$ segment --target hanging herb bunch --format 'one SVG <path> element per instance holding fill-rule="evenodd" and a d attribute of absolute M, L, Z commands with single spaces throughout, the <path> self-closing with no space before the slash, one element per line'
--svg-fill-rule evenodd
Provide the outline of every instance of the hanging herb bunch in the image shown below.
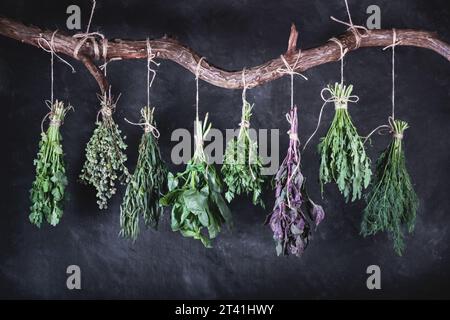
<path fill-rule="evenodd" d="M 287 116 L 290 126 L 289 134 L 290 138 L 288 152 L 279 169 L 275 177 L 275 204 L 272 212 L 267 218 L 266 223 L 268 223 L 273 231 L 277 254 L 301 256 L 310 241 L 313 228 L 317 227 L 324 217 L 324 212 L 321 206 L 314 203 L 309 197 L 306 191 L 305 181 L 306 180 L 301 171 L 300 143 L 298 139 L 297 130 L 297 109 L 294 105 Z"/>
<path fill-rule="evenodd" d="M 51 226 L 56 226 L 59 222 L 63 214 L 63 206 L 65 191 L 67 185 L 67 181 L 65 165 L 63 157 L 62 140 L 60 128 L 68 111 L 73 108 L 71 106 L 65 107 L 63 103 L 57 100 L 50 106 L 49 118 L 50 122 L 47 132 L 42 132 L 37 158 L 34 162 L 36 169 L 36 176 L 30 191 L 31 204 L 29 218 L 30 222 L 39 227 L 45 219 Z"/>
<path fill-rule="evenodd" d="M 228 202 L 231 202 L 235 195 L 239 195 L 245 193 L 252 196 L 252 201 L 254 205 L 261 205 L 264 209 L 264 203 L 261 196 L 265 179 L 261 172 L 263 166 L 260 158 L 258 154 L 258 147 L 257 142 L 251 139 L 249 130 L 250 124 L 251 112 L 253 107 L 245 99 L 245 93 L 243 93 L 243 97 L 242 116 L 238 136 L 233 138 L 228 144 L 226 150 L 222 170 L 221 170 L 227 189 L 225 196 Z"/>
<path fill-rule="evenodd" d="M 391 129 L 393 133 L 393 137 L 392 141 L 388 147 L 381 155 L 377 162 L 376 176 L 372 189 L 366 198 L 367 204 L 363 214 L 363 220 L 361 226 L 361 234 L 366 236 L 375 234 L 380 231 L 390 232 L 393 238 L 395 252 L 401 256 L 405 246 L 402 226 L 406 225 L 407 230 L 411 233 L 414 229 L 417 207 L 418 209 L 418 199 L 410 179 L 405 162 L 405 155 L 402 146 L 402 142 L 404 131 L 408 128 L 408 124 L 404 121 L 398 120 L 391 120 Z"/>
<path fill-rule="evenodd" d="M 161 200 L 161 204 L 165 206 L 172 206 L 171 219 L 171 226 L 173 231 L 180 231 L 183 236 L 190 237 L 201 241 L 205 247 L 211 247 L 211 240 L 217 236 L 221 229 L 222 224 L 227 223 L 231 226 L 232 220 L 231 213 L 222 195 L 223 189 L 223 184 L 214 166 L 207 163 L 206 157 L 203 147 L 203 142 L 211 127 L 211 124 L 208 125 L 208 114 L 206 114 L 203 127 L 197 117 L 195 123 L 195 150 L 193 158 L 187 163 L 187 167 L 185 171 L 174 176 L 170 172 L 168 175 L 168 183 L 169 191 Z M 203 229 L 207 229 L 208 235 L 202 232 Z"/>
<path fill-rule="evenodd" d="M 101 105 L 101 122 L 97 118 L 96 127 L 86 147 L 86 159 L 80 175 L 80 180 L 84 183 L 95 187 L 97 194 L 97 203 L 100 209 L 106 209 L 108 200 L 116 193 L 116 180 L 122 182 L 126 182 L 129 177 L 128 171 L 124 164 L 127 159 L 125 152 L 127 146 L 122 137 L 119 129 L 112 116 L 114 110 L 117 102 L 113 102 L 110 92 L 100 97 Z"/>
<path fill-rule="evenodd" d="M 139 147 L 138 159 L 135 170 L 127 186 L 123 202 L 120 208 L 120 224 L 121 228 L 120 235 L 126 238 L 136 240 L 139 232 L 139 215 L 143 215 L 145 225 L 156 229 L 158 224 L 159 219 L 163 212 L 163 208 L 158 201 L 166 191 L 167 168 L 161 157 L 160 151 L 157 142 L 159 135 L 154 122 L 154 110 L 147 106 L 141 109 L 142 122 L 138 124 L 143 126 L 144 130 Z"/>
<path fill-rule="evenodd" d="M 323 191 L 323 184 L 334 181 L 345 198 L 347 202 L 351 199 L 351 201 L 361 198 L 362 190 L 369 185 L 371 176 L 371 162 L 369 158 L 366 154 L 362 140 L 353 124 L 347 109 L 348 102 L 351 100 L 353 87 L 352 85 L 347 86 L 337 82 L 334 87 L 330 86 L 324 90 L 329 91 L 332 97 L 328 101 L 334 101 L 335 107 L 335 115 L 327 134 L 321 141 L 318 147 L 321 158 L 320 169 L 320 179 Z"/>

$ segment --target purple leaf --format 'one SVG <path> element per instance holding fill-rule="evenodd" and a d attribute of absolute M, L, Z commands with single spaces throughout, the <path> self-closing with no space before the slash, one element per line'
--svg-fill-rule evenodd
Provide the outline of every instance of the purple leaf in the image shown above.
<path fill-rule="evenodd" d="M 305 184 L 306 179 L 301 172 L 300 159 L 300 144 L 297 138 L 297 111 L 296 107 L 292 107 L 288 117 L 291 126 L 289 131 L 290 137 L 288 152 L 279 169 L 275 177 L 275 181 L 276 185 L 275 190 L 275 202 L 273 210 L 266 220 L 269 224 L 274 235 L 278 255 L 283 254 L 292 254 L 297 256 L 301 256 L 308 245 L 312 230 L 311 223 L 317 225 L 323 220 L 325 215 L 322 207 L 314 203 L 309 197 L 306 191 Z M 306 211 L 306 216 L 303 210 L 303 206 Z"/>

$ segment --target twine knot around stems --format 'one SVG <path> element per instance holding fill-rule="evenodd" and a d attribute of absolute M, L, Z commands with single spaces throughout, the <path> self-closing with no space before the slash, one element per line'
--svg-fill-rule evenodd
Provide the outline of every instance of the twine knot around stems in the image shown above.
<path fill-rule="evenodd" d="M 396 121 L 393 116 L 389 116 L 388 119 L 388 124 L 384 124 L 377 127 L 370 132 L 364 139 L 364 143 L 366 143 L 373 134 L 377 132 L 380 135 L 392 134 L 393 138 L 401 140 L 403 139 L 403 131 L 409 127 L 406 123 L 407 122 L 400 121 Z"/>
<path fill-rule="evenodd" d="M 62 124 L 61 120 L 56 117 L 57 116 L 50 116 L 50 124 L 48 125 L 56 127 L 60 127 L 61 123 Z"/>
<path fill-rule="evenodd" d="M 330 19 L 336 22 L 344 25 L 348 27 L 348 31 L 349 29 L 355 37 L 355 49 L 356 49 L 360 48 L 362 39 L 365 35 L 365 34 L 361 34 L 359 30 L 363 30 L 367 35 L 370 31 L 369 29 L 361 25 L 354 25 L 352 19 L 349 7 L 347 0 L 344 0 L 348 17 L 349 21 L 347 22 L 338 19 L 333 16 L 330 16 Z"/>
<path fill-rule="evenodd" d="M 290 126 L 290 128 L 287 132 L 288 135 L 290 140 L 299 141 L 298 135 L 296 130 L 297 126 L 297 119 L 293 116 L 296 115 L 296 108 L 295 106 L 290 109 L 295 108 L 295 110 L 293 110 L 289 113 L 286 114 L 286 119 L 288 122 Z"/>
<path fill-rule="evenodd" d="M 103 106 L 100 111 L 103 117 L 111 117 L 112 115 L 112 108 L 111 108 L 107 106 Z"/>
<path fill-rule="evenodd" d="M 315 130 L 307 140 L 303 147 L 302 151 L 304 151 L 309 143 L 315 135 L 319 129 L 324 109 L 327 104 L 333 102 L 335 106 L 335 110 L 347 110 L 349 102 L 353 103 L 357 103 L 359 101 L 359 97 L 356 95 L 352 95 L 353 85 L 345 86 L 346 85 L 336 83 L 334 87 L 330 86 L 330 85 L 322 89 L 320 95 L 324 103 L 323 104 L 320 110 L 317 124 Z M 324 96 L 327 93 L 329 93 L 329 97 Z"/>
<path fill-rule="evenodd" d="M 97 114 L 96 121 L 97 122 L 99 122 L 99 119 L 100 113 L 104 119 L 110 119 L 116 108 L 116 106 L 121 96 L 121 94 L 120 93 L 115 101 L 114 102 L 111 92 L 111 87 L 109 87 L 109 90 L 103 94 L 102 95 L 98 94 L 97 96 L 100 101 L 101 105 L 101 107 Z"/>
<path fill-rule="evenodd" d="M 68 111 L 73 110 L 75 109 L 70 105 L 68 107 L 64 107 L 63 103 L 57 100 L 54 102 L 49 101 L 51 100 L 46 100 L 45 103 L 47 107 L 48 107 L 50 111 L 44 116 L 41 122 L 41 132 L 44 133 L 44 129 L 43 126 L 46 119 L 50 119 L 49 125 L 55 127 L 59 127 L 63 124 L 63 120 Z"/>
<path fill-rule="evenodd" d="M 402 140 L 404 136 L 404 135 L 400 133 L 394 133 L 393 136 L 395 139 Z"/>
<path fill-rule="evenodd" d="M 142 127 L 144 131 L 146 134 L 150 133 L 157 139 L 159 139 L 160 135 L 159 131 L 154 124 L 154 112 L 155 108 L 151 108 L 147 106 L 141 109 L 141 121 L 139 122 L 132 122 L 125 118 L 123 119 L 129 124 Z"/>
<path fill-rule="evenodd" d="M 243 128 L 248 128 L 246 129 L 250 128 L 250 122 L 247 120 L 241 120 L 241 123 L 240 121 L 239 126 Z"/>

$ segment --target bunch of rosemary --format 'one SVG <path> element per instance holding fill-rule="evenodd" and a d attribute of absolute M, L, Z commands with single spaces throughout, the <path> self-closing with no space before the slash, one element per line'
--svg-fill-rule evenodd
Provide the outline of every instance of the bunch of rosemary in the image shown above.
<path fill-rule="evenodd" d="M 335 102 L 335 115 L 327 134 L 321 141 L 318 147 L 321 156 L 320 173 L 320 180 L 323 191 L 323 184 L 335 181 L 340 191 L 348 202 L 351 197 L 351 201 L 361 198 L 362 190 L 369 185 L 372 173 L 370 168 L 371 162 L 366 154 L 362 140 L 353 124 L 347 109 L 347 105 L 353 89 L 352 85 L 346 86 L 342 84 L 336 83 L 334 87 L 330 86 L 326 89 L 331 93 L 332 97 L 331 101 Z"/>
<path fill-rule="evenodd" d="M 157 228 L 159 219 L 163 212 L 163 207 L 158 202 L 166 190 L 167 168 L 161 157 L 160 151 L 157 142 L 158 135 L 155 135 L 156 129 L 153 115 L 155 110 L 147 106 L 141 109 L 142 122 L 139 124 L 143 126 L 144 130 L 139 147 L 138 159 L 135 170 L 127 186 L 123 202 L 120 208 L 120 224 L 121 228 L 120 235 L 126 238 L 136 240 L 139 232 L 139 215 L 142 214 L 146 226 Z"/>
<path fill-rule="evenodd" d="M 121 132 L 113 119 L 112 115 L 116 102 L 113 102 L 111 94 L 107 95 L 106 94 L 101 97 L 101 111 L 102 121 L 96 121 L 96 127 L 86 147 L 86 159 L 80 175 L 80 180 L 86 184 L 91 185 L 96 188 L 97 203 L 100 209 L 107 209 L 107 202 L 116 192 L 115 182 L 118 178 L 121 182 L 128 180 L 129 174 L 127 169 L 124 164 L 127 158 L 124 152 L 127 147 L 121 136 Z"/>
<path fill-rule="evenodd" d="M 42 132 L 37 157 L 34 161 L 36 168 L 36 176 L 31 188 L 30 193 L 31 204 L 29 218 L 30 222 L 39 227 L 44 219 L 54 227 L 58 224 L 63 214 L 63 206 L 65 189 L 67 185 L 67 181 L 65 165 L 63 157 L 62 138 L 60 131 L 60 127 L 64 119 L 66 114 L 72 107 L 64 107 L 63 103 L 56 100 L 50 107 L 49 120 L 50 118 L 50 124 L 46 132 Z"/>
<path fill-rule="evenodd" d="M 283 255 L 293 254 L 297 256 L 301 256 L 310 241 L 313 226 L 317 226 L 323 219 L 325 214 L 321 206 L 314 203 L 309 197 L 306 191 L 305 179 L 301 171 L 300 144 L 297 133 L 297 107 L 292 107 L 290 112 L 287 117 L 291 125 L 289 133 L 290 138 L 288 152 L 275 177 L 276 190 L 275 197 L 275 204 L 272 213 L 268 215 L 266 221 L 270 226 L 274 234 L 273 237 L 276 244 L 276 250 L 278 255 L 285 254 Z"/>
<path fill-rule="evenodd" d="M 223 166 L 221 171 L 224 177 L 224 181 L 227 187 L 225 197 L 230 203 L 235 195 L 239 195 L 245 193 L 252 196 L 252 201 L 254 205 L 260 204 L 264 209 L 264 203 L 261 197 L 264 182 L 265 182 L 264 176 L 261 174 L 262 164 L 261 160 L 258 154 L 258 147 L 257 142 L 251 139 L 249 131 L 252 106 L 243 98 L 242 114 L 239 132 L 237 138 L 233 137 L 229 142 L 226 149 Z"/>
<path fill-rule="evenodd" d="M 190 237 L 201 241 L 205 247 L 211 247 L 211 240 L 217 236 L 221 229 L 223 223 L 231 224 L 232 220 L 231 213 L 222 195 L 223 189 L 223 184 L 214 166 L 207 163 L 206 155 L 204 153 L 203 142 L 211 127 L 211 124 L 207 124 L 208 113 L 204 119 L 203 127 L 197 116 L 195 123 L 195 150 L 193 158 L 188 163 L 185 171 L 174 176 L 170 172 L 168 175 L 168 182 L 169 192 L 159 202 L 164 206 L 172 206 L 171 219 L 171 226 L 173 231 L 180 231 L 183 236 Z M 202 233 L 202 229 L 207 229 L 208 235 Z"/>
<path fill-rule="evenodd" d="M 404 152 L 402 148 L 402 140 L 404 132 L 409 126 L 405 121 L 395 120 L 391 123 L 393 134 L 393 139 L 389 146 L 381 155 L 377 162 L 377 168 L 375 180 L 372 189 L 366 198 L 367 204 L 363 214 L 363 218 L 361 226 L 361 234 L 365 236 L 372 235 L 380 231 L 386 231 L 391 233 L 394 241 L 394 249 L 398 255 L 402 255 L 404 248 L 404 236 L 402 230 L 402 225 L 405 225 L 410 233 L 414 230 L 418 200 L 406 168 Z"/>

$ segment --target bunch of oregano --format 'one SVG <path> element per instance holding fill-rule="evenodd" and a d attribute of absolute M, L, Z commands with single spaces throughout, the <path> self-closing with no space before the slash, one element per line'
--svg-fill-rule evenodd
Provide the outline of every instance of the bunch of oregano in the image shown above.
<path fill-rule="evenodd" d="M 107 209 L 107 202 L 116 192 L 115 182 L 118 178 L 121 182 L 128 180 L 129 174 L 127 169 L 124 164 L 127 159 L 125 152 L 127 146 L 121 136 L 121 131 L 119 129 L 112 116 L 117 101 L 113 102 L 111 95 L 104 94 L 101 98 L 101 112 L 102 119 L 96 122 L 96 127 L 86 147 L 86 159 L 80 175 L 80 179 L 83 183 L 94 186 L 96 190 L 97 202 L 100 209 Z"/>
<path fill-rule="evenodd" d="M 159 219 L 163 212 L 163 208 L 158 201 L 166 191 L 167 170 L 166 166 L 161 157 L 160 151 L 157 142 L 156 129 L 154 119 L 154 110 L 147 106 L 141 109 L 142 122 L 140 124 L 143 126 L 144 130 L 139 147 L 138 158 L 135 170 L 128 183 L 123 201 L 120 210 L 120 224 L 121 228 L 120 235 L 126 238 L 136 240 L 139 232 L 139 215 L 143 215 L 145 225 L 156 229 L 158 224 Z"/>
<path fill-rule="evenodd" d="M 64 107 L 64 103 L 57 100 L 50 106 L 49 120 L 50 118 L 50 124 L 46 132 L 42 132 L 37 157 L 34 161 L 36 168 L 36 176 L 31 188 L 30 193 L 31 204 L 29 218 L 30 222 L 39 227 L 44 219 L 54 227 L 58 224 L 63 214 L 63 206 L 65 190 L 67 183 L 66 171 L 63 157 L 62 138 L 60 131 L 60 127 L 64 119 L 66 114 L 72 107 Z"/>
<path fill-rule="evenodd" d="M 252 196 L 252 201 L 254 205 L 260 204 L 264 209 L 264 201 L 260 198 L 265 180 L 261 172 L 263 166 L 260 158 L 258 154 L 258 147 L 257 142 L 251 139 L 249 131 L 252 106 L 243 98 L 242 114 L 239 132 L 237 138 L 233 137 L 229 142 L 226 149 L 223 166 L 221 171 L 227 188 L 225 196 L 228 202 L 231 202 L 235 195 L 239 195 L 245 193 Z"/>
<path fill-rule="evenodd" d="M 278 255 L 282 254 L 287 255 L 292 254 L 297 256 L 301 256 L 310 241 L 313 228 L 317 226 L 323 219 L 325 214 L 321 206 L 314 203 L 309 197 L 306 191 L 305 181 L 306 180 L 301 171 L 300 143 L 298 139 L 297 130 L 297 107 L 292 107 L 288 117 L 291 126 L 289 133 L 290 138 L 288 152 L 279 169 L 275 177 L 275 204 L 272 213 L 268 215 L 266 222 L 270 225 L 276 245 L 276 251 Z"/>
<path fill-rule="evenodd" d="M 404 152 L 402 148 L 402 140 L 404 132 L 409 126 L 405 121 L 395 120 L 391 123 L 393 134 L 393 139 L 389 146 L 381 155 L 377 162 L 377 168 L 375 181 L 370 192 L 366 197 L 367 205 L 364 211 L 361 227 L 361 232 L 364 236 L 373 235 L 380 231 L 386 231 L 391 233 L 394 241 L 394 249 L 398 255 L 402 255 L 404 248 L 404 244 L 402 226 L 406 224 L 407 230 L 411 233 L 414 229 L 418 200 L 406 168 Z"/>
<path fill-rule="evenodd" d="M 323 184 L 335 181 L 340 191 L 344 196 L 347 202 L 351 197 L 351 201 L 361 198 L 362 190 L 367 187 L 370 182 L 371 174 L 371 162 L 366 154 L 362 140 L 353 124 L 347 109 L 348 101 L 353 89 L 352 85 L 346 86 L 342 84 L 336 83 L 334 87 L 328 85 L 328 89 L 332 96 L 335 106 L 335 115 L 327 134 L 321 141 L 318 147 L 321 158 L 320 169 L 320 179 L 323 191 Z"/>
<path fill-rule="evenodd" d="M 211 240 L 217 236 L 221 229 L 223 223 L 231 224 L 232 220 L 231 213 L 222 195 L 223 189 L 223 184 L 213 164 L 209 165 L 206 158 L 203 147 L 203 142 L 212 125 L 207 123 L 208 114 L 206 117 L 202 126 L 197 116 L 195 123 L 195 150 L 193 158 L 188 163 L 185 171 L 174 176 L 170 172 L 168 175 L 168 184 L 169 192 L 159 202 L 164 206 L 172 206 L 171 219 L 171 226 L 173 231 L 180 231 L 183 236 L 190 237 L 201 241 L 205 247 L 211 247 Z M 201 231 L 207 229 L 208 235 Z"/>

